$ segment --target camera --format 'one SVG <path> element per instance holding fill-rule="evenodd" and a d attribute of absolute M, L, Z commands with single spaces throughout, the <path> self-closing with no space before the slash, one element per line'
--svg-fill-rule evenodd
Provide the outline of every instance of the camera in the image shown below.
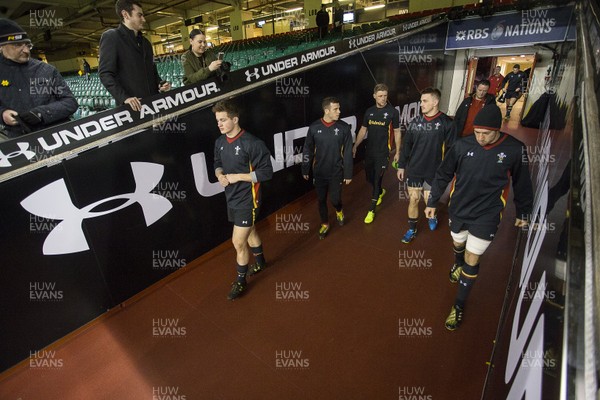
<path fill-rule="evenodd" d="M 220 67 L 216 70 L 216 74 L 218 78 L 222 83 L 227 81 L 229 78 L 228 74 L 230 71 L 231 67 L 231 63 L 227 62 L 228 61 L 223 61 Z"/>

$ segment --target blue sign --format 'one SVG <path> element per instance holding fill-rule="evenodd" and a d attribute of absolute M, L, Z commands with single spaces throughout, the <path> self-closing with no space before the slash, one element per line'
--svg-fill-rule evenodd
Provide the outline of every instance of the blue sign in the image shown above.
<path fill-rule="evenodd" d="M 559 42 L 566 40 L 575 40 L 575 19 L 573 14 L 574 6 L 565 7 L 525 10 L 518 12 L 513 12 L 494 16 L 484 19 L 480 17 L 466 19 L 458 21 L 451 21 L 448 25 L 448 31 L 445 49 L 479 48 L 502 47 L 540 43 Z"/>

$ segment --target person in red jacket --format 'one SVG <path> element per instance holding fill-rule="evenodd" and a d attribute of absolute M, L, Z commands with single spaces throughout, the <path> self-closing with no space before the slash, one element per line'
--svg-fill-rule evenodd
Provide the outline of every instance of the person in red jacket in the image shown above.
<path fill-rule="evenodd" d="M 497 97 L 498 93 L 500 89 L 500 86 L 504 79 L 504 77 L 500 72 L 501 68 L 500 66 L 496 66 L 494 70 L 494 73 L 487 79 L 490 83 L 490 87 L 489 87 L 487 92 L 495 97 Z"/>

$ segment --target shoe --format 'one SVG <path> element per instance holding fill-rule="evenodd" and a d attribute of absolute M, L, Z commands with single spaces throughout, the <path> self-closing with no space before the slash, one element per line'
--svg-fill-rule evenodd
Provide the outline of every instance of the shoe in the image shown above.
<path fill-rule="evenodd" d="M 366 216 L 364 220 L 364 223 L 369 224 L 373 222 L 375 216 L 375 212 L 373 211 L 369 211 Z"/>
<path fill-rule="evenodd" d="M 228 296 L 227 297 L 228 300 L 233 300 L 237 298 L 243 294 L 245 292 L 247 284 L 244 282 L 245 283 L 238 282 L 234 282 L 232 285 L 231 290 Z"/>
<path fill-rule="evenodd" d="M 447 318 L 445 322 L 445 326 L 448 330 L 453 331 L 459 327 L 462 322 L 464 310 L 460 307 L 455 305 L 451 307 L 451 311 Z"/>
<path fill-rule="evenodd" d="M 434 218 L 429 218 L 428 221 L 429 229 L 432 231 L 434 231 L 437 227 L 438 222 L 436 217 L 432 217 Z"/>
<path fill-rule="evenodd" d="M 268 267 L 266 266 L 268 265 L 264 264 L 254 263 L 256 264 L 252 264 L 248 269 L 247 276 L 252 276 L 261 272 Z"/>
<path fill-rule="evenodd" d="M 393 161 L 392 163 L 392 167 L 396 170 L 400 169 L 399 168 L 399 165 L 397 161 Z"/>
<path fill-rule="evenodd" d="M 336 218 L 340 226 L 343 226 L 345 221 L 345 217 L 343 211 L 344 210 L 337 212 L 336 210 Z"/>
<path fill-rule="evenodd" d="M 405 234 L 402 239 L 402 243 L 406 243 L 407 244 L 411 242 L 415 238 L 417 234 L 417 230 L 415 229 L 408 229 L 408 230 Z"/>
<path fill-rule="evenodd" d="M 462 266 L 461 266 L 454 264 L 451 268 L 449 275 L 449 279 L 451 283 L 457 283 L 460 277 L 460 275 L 462 271 Z"/>
<path fill-rule="evenodd" d="M 320 239 L 324 239 L 327 235 L 329 230 L 329 225 L 327 224 L 321 224 L 319 231 L 319 237 Z"/>
<path fill-rule="evenodd" d="M 382 199 L 385 195 L 386 194 L 386 190 L 384 189 L 382 189 L 382 191 L 378 198 L 376 205 L 378 206 L 382 203 Z"/>

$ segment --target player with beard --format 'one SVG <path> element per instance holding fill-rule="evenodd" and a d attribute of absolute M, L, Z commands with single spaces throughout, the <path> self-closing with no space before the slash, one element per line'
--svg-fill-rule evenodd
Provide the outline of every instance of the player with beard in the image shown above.
<path fill-rule="evenodd" d="M 516 209 L 516 227 L 524 227 L 532 210 L 533 194 L 528 165 L 527 151 L 523 143 L 499 130 L 502 123 L 502 114 L 497 105 L 488 105 L 477 114 L 474 121 L 474 134 L 456 142 L 450 150 L 436 173 L 425 213 L 426 217 L 431 218 L 435 215 L 436 207 L 449 182 L 453 180 L 449 209 L 450 225 L 455 261 L 450 271 L 450 282 L 460 282 L 455 302 L 445 323 L 447 330 L 455 330 L 462 322 L 466 299 L 477 277 L 480 265 L 479 260 L 489 246 L 497 231 L 508 196 L 511 180 L 514 191 L 514 201 Z"/>

